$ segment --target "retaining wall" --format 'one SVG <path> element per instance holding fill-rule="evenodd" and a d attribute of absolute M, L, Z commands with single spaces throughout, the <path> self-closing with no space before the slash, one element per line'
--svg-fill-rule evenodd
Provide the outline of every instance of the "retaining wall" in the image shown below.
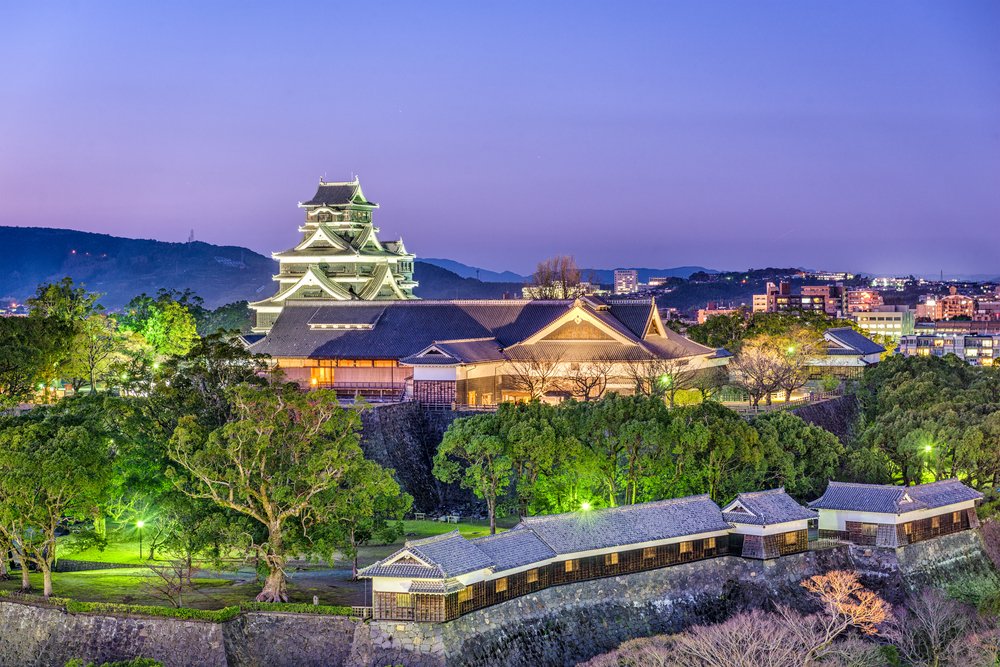
<path fill-rule="evenodd" d="M 764 561 L 726 557 L 688 563 L 657 570 L 554 587 L 460 617 L 450 623 L 364 622 L 343 617 L 263 612 L 248 613 L 223 624 L 183 620 L 66 613 L 58 609 L 0 600 L 0 667 L 17 666 L 62 667 L 70 658 L 103 661 L 143 656 L 158 659 L 168 667 L 207 666 L 245 667 L 318 666 L 385 667 L 390 664 L 411 667 L 533 667 L 568 666 L 607 651 L 632 638 L 679 631 L 692 624 L 718 622 L 739 611 L 779 602 L 807 613 L 815 604 L 798 583 L 806 577 L 834 569 L 858 570 L 864 582 L 895 603 L 909 587 L 945 584 L 952 577 L 981 567 L 991 571 L 978 531 L 966 531 L 895 550 L 842 546 Z"/>

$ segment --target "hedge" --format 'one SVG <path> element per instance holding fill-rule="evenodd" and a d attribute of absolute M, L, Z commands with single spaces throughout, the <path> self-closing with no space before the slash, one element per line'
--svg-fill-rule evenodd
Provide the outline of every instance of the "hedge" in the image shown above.
<path fill-rule="evenodd" d="M 139 615 L 175 618 L 185 620 L 197 620 L 215 622 L 223 622 L 231 620 L 240 614 L 240 608 L 236 606 L 231 606 L 216 610 L 203 610 L 184 607 L 165 607 L 150 605 L 141 605 L 69 600 L 65 607 L 66 611 L 72 613 L 105 613 L 119 615 Z"/>
<path fill-rule="evenodd" d="M 353 614 L 353 608 L 346 606 L 322 605 L 315 605 L 308 603 L 278 603 L 256 602 L 247 602 L 240 605 L 241 610 L 246 611 L 279 612 L 307 614 L 349 616 Z"/>

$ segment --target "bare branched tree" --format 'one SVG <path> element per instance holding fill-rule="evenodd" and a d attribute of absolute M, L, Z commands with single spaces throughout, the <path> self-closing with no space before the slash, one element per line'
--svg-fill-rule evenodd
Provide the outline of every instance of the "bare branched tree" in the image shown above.
<path fill-rule="evenodd" d="M 754 408 L 758 405 L 764 397 L 769 405 L 772 393 L 779 388 L 782 369 L 780 359 L 771 346 L 761 341 L 756 340 L 745 343 L 738 354 L 733 358 L 730 364 L 733 371 L 733 378 L 736 384 L 746 391 Z"/>
<path fill-rule="evenodd" d="M 193 578 L 198 570 L 191 562 L 184 559 L 176 559 L 161 565 L 150 565 L 149 569 L 154 575 L 147 585 L 153 595 L 169 602 L 174 606 L 179 608 L 183 606 L 185 595 L 194 589 Z"/>
<path fill-rule="evenodd" d="M 897 648 L 905 664 L 917 666 L 958 665 L 995 665 L 1000 654 L 997 633 L 991 629 L 974 608 L 948 598 L 940 590 L 926 589 L 920 594 L 910 598 L 889 625 L 886 634 Z"/>
<path fill-rule="evenodd" d="M 572 256 L 560 255 L 539 262 L 532 278 L 531 290 L 536 299 L 567 299 L 579 296 L 579 286 L 581 282 L 581 273 Z"/>
<path fill-rule="evenodd" d="M 574 398 L 586 402 L 600 399 L 606 391 L 609 383 L 613 378 L 614 362 L 601 358 L 592 361 L 571 365 L 570 370 L 564 380 L 567 387 Z"/>
<path fill-rule="evenodd" d="M 629 364 L 626 371 L 635 388 L 637 394 L 649 396 L 661 396 L 667 399 L 670 406 L 674 407 L 678 392 L 696 387 L 698 372 L 686 359 L 673 359 L 653 358 Z"/>
<path fill-rule="evenodd" d="M 508 351 L 511 357 L 505 365 L 504 372 L 507 384 L 515 391 L 527 393 L 530 400 L 539 399 L 551 391 L 561 390 L 563 383 L 558 374 L 562 354 L 554 353 L 547 353 L 532 349 L 528 347 Z"/>

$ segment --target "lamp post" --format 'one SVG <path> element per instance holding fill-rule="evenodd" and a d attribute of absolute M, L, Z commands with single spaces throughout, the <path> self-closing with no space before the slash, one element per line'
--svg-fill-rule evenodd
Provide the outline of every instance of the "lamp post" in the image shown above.
<path fill-rule="evenodd" d="M 139 553 L 140 561 L 142 558 L 143 551 L 142 536 L 142 530 L 144 526 L 144 520 L 139 520 L 135 523 L 138 531 L 139 543 Z"/>

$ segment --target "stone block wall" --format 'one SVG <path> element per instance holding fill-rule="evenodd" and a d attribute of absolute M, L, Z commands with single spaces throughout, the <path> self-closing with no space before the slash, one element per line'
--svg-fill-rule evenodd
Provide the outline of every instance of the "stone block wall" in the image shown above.
<path fill-rule="evenodd" d="M 681 564 L 667 568 L 552 587 L 473 612 L 447 623 L 363 622 L 342 617 L 276 613 L 248 613 L 224 624 L 191 621 L 67 613 L 56 609 L 0 600 L 0 667 L 60 667 L 73 657 L 102 662 L 143 656 L 161 660 L 166 666 L 251 667 L 318 666 L 385 667 L 390 664 L 416 667 L 557 667 L 573 665 L 634 638 L 680 631 L 693 624 L 719 622 L 734 613 L 779 601 L 803 612 L 814 611 L 814 603 L 798 583 L 806 577 L 836 569 L 858 570 L 864 582 L 895 604 L 907 588 L 946 584 L 953 575 L 982 571 L 995 575 L 978 531 L 965 531 L 896 549 L 845 545 L 768 560 L 753 560 L 729 556 Z"/>

